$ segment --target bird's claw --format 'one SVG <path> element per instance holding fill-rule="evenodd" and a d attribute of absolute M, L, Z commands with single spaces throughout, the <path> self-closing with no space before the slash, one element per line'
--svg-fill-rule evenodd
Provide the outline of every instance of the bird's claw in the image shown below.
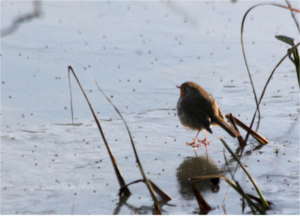
<path fill-rule="evenodd" d="M 194 142 L 192 143 L 187 142 L 186 141 L 187 145 L 191 145 L 193 147 L 200 147 L 201 145 Z"/>
<path fill-rule="evenodd" d="M 198 143 L 199 142 L 205 145 L 206 146 L 210 144 L 210 142 L 205 139 L 203 140 L 198 139 Z"/>

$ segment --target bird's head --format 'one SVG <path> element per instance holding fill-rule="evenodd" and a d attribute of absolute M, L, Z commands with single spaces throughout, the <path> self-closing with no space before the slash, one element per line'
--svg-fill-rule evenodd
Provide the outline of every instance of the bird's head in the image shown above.
<path fill-rule="evenodd" d="M 197 84 L 196 84 L 192 82 L 186 82 L 184 83 L 180 86 L 175 86 L 180 89 L 180 98 L 185 96 L 195 91 L 197 91 Z"/>

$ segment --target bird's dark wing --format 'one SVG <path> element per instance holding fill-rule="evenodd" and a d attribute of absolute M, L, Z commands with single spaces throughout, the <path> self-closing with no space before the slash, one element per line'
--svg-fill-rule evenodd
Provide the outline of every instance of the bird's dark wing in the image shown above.
<path fill-rule="evenodd" d="M 218 108 L 218 112 L 220 117 L 223 119 L 224 119 L 224 116 L 220 108 Z"/>
<path fill-rule="evenodd" d="M 205 111 L 203 107 L 199 106 L 199 104 L 198 103 L 194 103 L 194 100 L 189 100 L 187 104 L 187 106 L 182 107 L 187 115 L 191 118 L 195 120 L 197 120 L 197 124 L 198 124 L 203 128 L 207 130 L 208 132 L 212 133 L 212 131 L 210 128 L 210 124 L 211 120 L 207 113 Z"/>

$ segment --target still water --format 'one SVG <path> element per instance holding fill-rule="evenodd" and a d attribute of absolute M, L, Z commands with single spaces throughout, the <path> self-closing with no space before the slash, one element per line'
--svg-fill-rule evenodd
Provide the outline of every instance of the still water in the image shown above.
<path fill-rule="evenodd" d="M 195 81 L 214 97 L 225 114 L 230 112 L 246 124 L 250 124 L 255 108 L 252 90 L 242 55 L 240 40 L 240 27 L 244 13 L 252 6 L 260 2 L 254 1 L 223 2 L 123 1 L 62 2 L 42 1 L 41 6 L 42 16 L 22 24 L 11 34 L 1 39 L 1 214 L 152 214 L 153 203 L 145 185 L 141 183 L 130 186 L 132 194 L 125 203 L 119 202 L 118 192 L 119 186 L 108 154 L 88 106 L 74 79 L 72 81 L 75 127 L 72 126 L 67 66 L 72 64 L 98 116 L 106 137 L 126 182 L 131 182 L 142 178 L 137 167 L 128 135 L 121 119 L 98 90 L 92 79 L 97 80 L 100 86 L 122 113 L 132 133 L 141 162 L 148 178 L 174 199 L 166 203 L 161 202 L 162 214 L 199 214 L 199 208 L 190 187 L 188 178 L 199 175 L 221 173 L 230 178 L 223 154 L 223 146 L 216 136 L 221 135 L 233 150 L 237 149 L 239 143 L 220 128 L 214 127 L 208 137 L 210 143 L 207 154 L 203 146 L 195 150 L 185 144 L 194 138 L 196 131 L 185 130 L 176 116 L 176 105 L 180 92 L 175 86 L 187 81 Z M 266 199 L 274 203 L 268 214 L 299 214 L 299 90 L 294 66 L 287 58 L 275 73 L 262 102 L 261 111 L 262 117 L 259 132 L 271 142 L 263 147 L 250 137 L 242 160 L 257 183 Z M 274 67 L 286 53 L 289 46 L 275 39 L 275 34 L 288 36 L 298 40 L 299 34 L 289 11 L 270 6 L 262 6 L 251 11 L 246 19 L 244 35 L 245 48 L 257 93 L 261 93 L 263 86 Z M 198 184 L 199 190 L 212 209 L 208 214 L 242 214 L 240 197 L 234 190 L 230 190 L 224 209 L 222 203 L 229 186 L 222 179 L 217 186 L 206 180 Z M 33 7 L 32 2 L 1 1 L 1 28 L 9 26 L 16 17 L 31 12 Z M 256 195 L 247 176 L 239 169 L 234 177 L 247 193 Z M 229 168 L 234 169 L 235 163 L 231 161 Z M 203 131 L 199 136 L 200 140 L 206 135 Z M 276 3 L 286 5 L 285 0 Z M 251 213 L 250 209 L 246 208 L 245 213 Z"/>

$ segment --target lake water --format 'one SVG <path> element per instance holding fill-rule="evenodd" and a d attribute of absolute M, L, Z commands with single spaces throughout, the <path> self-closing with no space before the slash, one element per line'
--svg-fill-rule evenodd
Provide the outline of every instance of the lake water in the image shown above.
<path fill-rule="evenodd" d="M 98 90 L 93 80 L 97 80 L 100 86 L 122 113 L 132 133 L 141 162 L 148 178 L 174 199 L 161 205 L 162 214 L 199 214 L 199 207 L 190 188 L 188 178 L 204 174 L 221 173 L 230 178 L 223 155 L 223 145 L 217 137 L 221 135 L 234 151 L 238 146 L 237 140 L 230 137 L 220 127 L 213 127 L 213 134 L 208 135 L 209 144 L 207 155 L 204 146 L 194 150 L 185 141 L 191 142 L 197 132 L 184 129 L 175 114 L 179 91 L 175 86 L 187 81 L 197 82 L 213 96 L 225 114 L 230 112 L 249 126 L 256 106 L 242 53 L 240 38 L 240 29 L 243 15 L 250 7 L 263 1 L 212 2 L 198 1 L 187 2 L 175 1 L 75 1 L 42 1 L 41 6 L 42 16 L 20 25 L 13 33 L 1 38 L 1 214 L 152 214 L 153 201 L 145 185 L 141 183 L 130 186 L 132 194 L 123 206 L 119 202 L 118 192 L 119 186 L 109 156 L 87 104 L 78 86 L 72 77 L 73 104 L 76 127 L 72 126 L 67 66 L 71 65 L 76 72 L 98 116 L 106 137 L 126 182 L 131 182 L 142 178 L 135 162 L 135 158 L 125 126 L 116 112 Z M 250 136 L 242 161 L 259 186 L 266 199 L 274 203 L 268 214 L 299 214 L 299 89 L 294 65 L 287 58 L 279 67 L 269 85 L 261 105 L 261 123 L 258 131 L 271 142 L 263 147 Z M 265 83 L 273 69 L 290 47 L 274 38 L 275 34 L 288 36 L 299 40 L 299 34 L 289 11 L 273 6 L 260 6 L 251 11 L 246 19 L 244 33 L 245 49 L 258 96 L 260 95 Z M 242 203 L 238 194 L 231 188 L 224 209 L 222 203 L 229 186 L 222 180 L 216 188 L 209 181 L 198 184 L 201 193 L 212 209 L 208 214 L 242 214 Z M 8 27 L 16 17 L 33 11 L 33 3 L 28 1 L 1 1 L 1 29 Z M 235 177 L 246 193 L 257 195 L 245 173 L 239 168 Z M 286 1 L 275 1 L 279 4 L 286 5 Z M 291 1 L 292 6 L 297 7 L 297 1 Z M 201 132 L 199 138 L 204 138 L 206 132 Z M 248 206 L 244 212 L 252 214 Z M 230 168 L 236 165 L 232 162 Z"/>

